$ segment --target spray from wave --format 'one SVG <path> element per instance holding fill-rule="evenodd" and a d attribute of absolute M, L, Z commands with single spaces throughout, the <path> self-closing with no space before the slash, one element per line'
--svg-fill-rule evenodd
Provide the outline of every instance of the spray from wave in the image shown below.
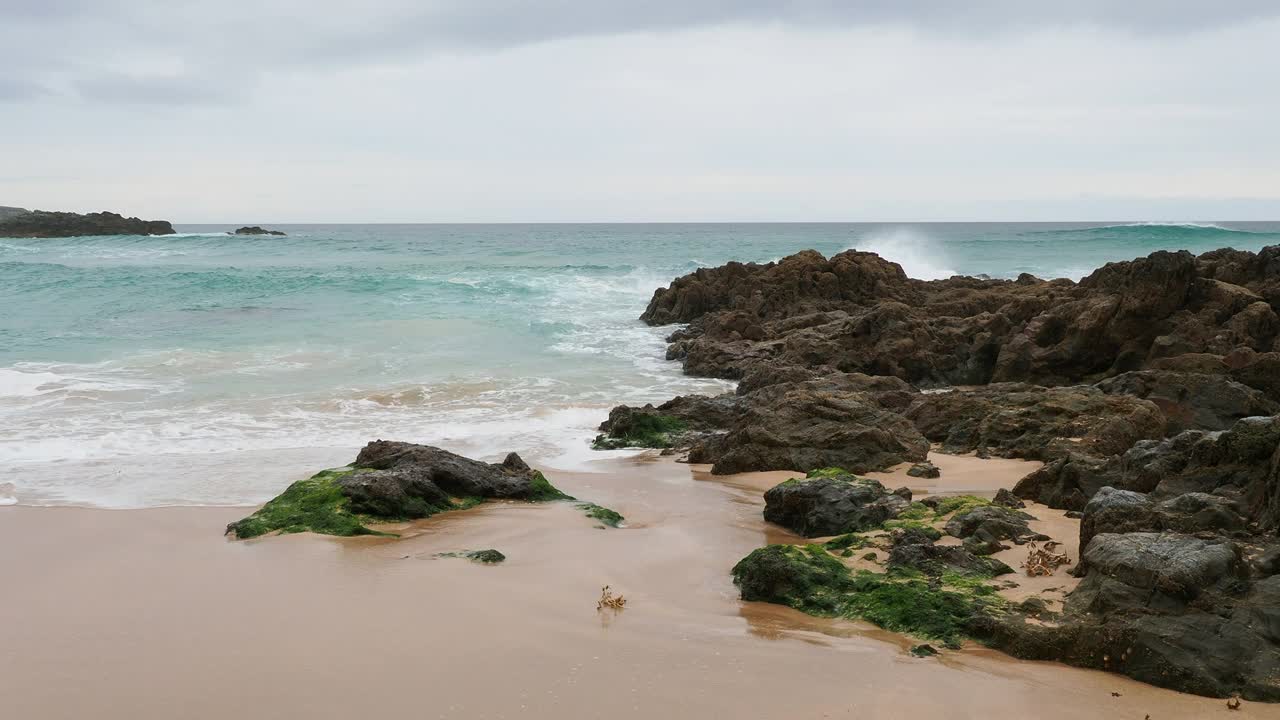
<path fill-rule="evenodd" d="M 958 274 L 952 267 L 945 251 L 939 242 L 917 230 L 909 228 L 897 228 L 875 234 L 857 241 L 851 249 L 876 253 L 885 259 L 900 265 L 909 277 L 922 280 L 932 280 L 945 279 Z"/>

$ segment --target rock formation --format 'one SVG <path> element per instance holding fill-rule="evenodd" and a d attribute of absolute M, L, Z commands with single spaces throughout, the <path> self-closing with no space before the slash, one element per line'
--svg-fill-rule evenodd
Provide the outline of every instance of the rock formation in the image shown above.
<path fill-rule="evenodd" d="M 287 234 L 281 231 L 270 230 L 257 226 L 245 226 L 237 229 L 232 233 L 236 235 L 259 235 L 284 236 Z"/>
<path fill-rule="evenodd" d="M 147 221 L 136 218 L 126 218 L 116 213 L 106 212 L 83 214 L 64 212 L 28 211 L 18 208 L 0 208 L 0 237 L 23 238 L 44 238 L 119 235 L 165 235 L 174 234 L 174 229 L 168 221 L 159 220 Z"/>
<path fill-rule="evenodd" d="M 552 486 L 540 472 L 532 469 L 515 453 L 509 453 L 503 463 L 493 464 L 472 460 L 435 447 L 378 440 L 363 447 L 352 466 L 323 471 L 309 479 L 296 482 L 249 517 L 227 526 L 227 533 L 243 540 L 273 532 L 289 533 L 306 531 L 343 536 L 377 534 L 366 525 L 428 517 L 440 512 L 471 507 L 487 499 L 538 501 L 572 499 Z"/>
<path fill-rule="evenodd" d="M 685 397 L 658 407 L 614 411 L 671 414 L 683 429 L 662 444 L 687 450 L 689 460 L 715 463 L 716 472 L 773 469 L 812 470 L 833 464 L 852 472 L 820 470 L 767 491 L 765 517 L 804 536 L 843 535 L 823 545 L 762 547 L 733 568 L 744 599 L 778 602 L 815 614 L 854 617 L 948 643 L 970 636 L 1018 657 L 1055 660 L 1115 672 L 1187 692 L 1280 702 L 1280 257 L 1280 246 L 1253 252 L 1225 249 L 1207 253 L 1167 252 L 1104 266 L 1078 282 L 1020 277 L 1013 281 L 966 278 L 918 282 L 875 254 L 849 251 L 828 258 L 809 250 L 765 265 L 736 263 L 697 270 L 656 291 L 641 319 L 652 325 L 685 324 L 669 336 L 668 358 L 681 361 L 687 373 L 740 380 L 737 393 L 714 398 Z M 1057 613 L 1035 598 L 1019 605 L 1000 602 L 987 581 L 1001 571 L 984 556 L 1046 537 L 1031 530 L 1021 497 L 1080 516 L 1080 584 Z M 948 452 L 1038 459 L 1047 463 L 989 504 L 984 500 L 924 498 L 920 503 L 853 474 L 900 462 L 923 462 L 930 442 Z M 856 573 L 840 559 L 869 544 L 890 553 L 884 573 Z M 891 529 L 890 546 L 863 532 Z M 935 545 L 941 530 L 964 542 Z"/>

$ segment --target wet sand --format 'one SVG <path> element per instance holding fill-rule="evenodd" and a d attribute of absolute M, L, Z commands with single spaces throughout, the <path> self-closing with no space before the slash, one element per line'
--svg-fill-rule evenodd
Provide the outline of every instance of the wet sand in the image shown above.
<path fill-rule="evenodd" d="M 798 538 L 762 522 L 760 489 L 791 473 L 723 478 L 663 459 L 600 462 L 601 474 L 553 474 L 552 481 L 569 493 L 620 510 L 629 520 L 626 528 L 601 530 L 569 504 L 492 504 L 415 523 L 401 540 L 299 535 L 233 543 L 221 537 L 222 526 L 248 511 L 222 508 L 113 511 L 67 508 L 1 507 L 0 517 L 0 717 L 22 720 L 53 718 L 341 718 L 390 716 L 420 718 L 703 718 L 717 714 L 747 718 L 1134 718 L 1277 717 L 1277 708 L 1247 702 L 1240 712 L 1227 711 L 1223 701 L 1180 695 L 1115 676 L 1047 663 L 1019 662 L 980 648 L 919 660 L 905 652 L 911 641 L 859 623 L 812 618 L 778 606 L 740 602 L 727 570 L 754 547 Z M 493 547 L 508 555 L 497 567 L 435 557 L 438 552 Z M 628 597 L 625 611 L 598 613 L 594 604 L 604 583 Z"/>

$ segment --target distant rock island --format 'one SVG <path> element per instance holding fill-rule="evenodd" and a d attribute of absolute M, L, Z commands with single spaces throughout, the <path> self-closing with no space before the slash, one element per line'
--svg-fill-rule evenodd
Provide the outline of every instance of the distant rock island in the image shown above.
<path fill-rule="evenodd" d="M 114 235 L 171 235 L 175 232 L 170 222 L 162 220 L 142 220 L 136 217 L 130 218 L 111 212 L 81 214 L 68 212 L 30 211 L 23 208 L 0 206 L 0 237 L 19 238 L 43 238 Z"/>
<path fill-rule="evenodd" d="M 246 226 L 236 229 L 233 234 L 238 235 L 261 235 L 284 236 L 287 234 L 281 231 L 270 230 L 257 226 Z"/>

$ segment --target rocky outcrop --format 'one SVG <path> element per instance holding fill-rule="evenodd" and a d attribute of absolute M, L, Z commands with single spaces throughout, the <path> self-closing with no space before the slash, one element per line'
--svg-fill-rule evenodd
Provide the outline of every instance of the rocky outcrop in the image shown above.
<path fill-rule="evenodd" d="M 422 518 L 441 512 L 469 507 L 488 499 L 539 501 L 571 499 L 552 486 L 540 472 L 532 469 L 515 453 L 510 453 L 500 465 L 472 460 L 435 447 L 378 440 L 363 447 L 352 466 L 325 471 L 294 484 L 250 516 L 227 526 L 227 533 L 243 540 L 273 532 L 289 533 L 306 531 L 343 536 L 378 534 L 366 524 Z"/>
<path fill-rule="evenodd" d="M 690 457 L 715 462 L 721 471 L 831 465 L 863 470 L 892 459 L 915 462 L 916 434 L 950 452 L 1044 460 L 1045 465 L 989 504 L 981 498 L 924 498 L 919 504 L 846 472 L 816 472 L 767 491 L 765 518 L 807 537 L 892 528 L 889 536 L 844 535 L 822 546 L 761 548 L 733 569 L 744 598 L 780 602 L 812 614 L 852 617 L 953 644 L 966 635 L 1014 655 L 1118 672 L 1153 684 L 1201 694 L 1280 702 L 1280 335 L 1280 246 L 1257 251 L 1163 252 L 1100 268 L 1081 281 L 951 279 L 919 282 L 874 254 L 850 251 L 827 258 L 810 250 L 764 265 L 734 263 L 697 271 L 657 291 L 641 319 L 651 324 L 687 323 L 668 337 L 668 354 L 691 374 L 740 379 L 739 392 L 720 401 L 732 409 L 689 443 Z M 1003 571 L 989 555 L 1013 544 L 1048 540 L 1032 528 L 1021 497 L 1080 516 L 1079 584 L 1059 613 L 1044 602 L 1006 603 L 986 581 Z M 888 552 L 885 574 L 862 571 L 880 552 L 842 562 L 866 546 Z M 936 542 L 939 526 L 963 544 Z M 1061 552 L 1047 545 L 1029 548 L 1031 554 Z M 912 475 L 933 474 L 921 464 Z"/>
<path fill-rule="evenodd" d="M 171 224 L 162 220 L 147 221 L 136 218 L 127 218 L 115 213 L 105 212 L 82 214 L 65 212 L 23 211 L 0 215 L 0 237 L 23 238 L 42 238 L 121 235 L 169 235 L 175 232 Z M 21 209 L 9 207 L 10 211 Z"/>
<path fill-rule="evenodd" d="M 1162 370 L 1146 370 L 1126 373 L 1102 381 L 1096 385 L 1102 391 L 1110 395 L 1127 395 L 1149 400 L 1157 406 L 1166 418 L 1166 429 L 1170 434 L 1186 430 L 1227 430 L 1240 418 L 1280 413 L 1280 404 L 1269 398 L 1264 391 L 1232 379 L 1224 374 L 1177 372 Z"/>
<path fill-rule="evenodd" d="M 809 250 L 766 265 L 731 263 L 720 268 L 700 269 L 657 291 L 641 319 L 651 324 L 690 323 L 670 337 L 669 358 L 681 360 L 689 373 L 742 379 L 763 365 L 892 375 L 922 387 L 1016 381 L 1050 386 L 1092 382 L 1135 370 L 1152 369 L 1161 361 L 1190 354 L 1226 355 L 1242 350 L 1262 354 L 1276 352 L 1280 329 L 1280 247 L 1255 252 L 1213 252 L 1198 258 L 1186 252 L 1160 252 L 1128 262 L 1109 264 L 1077 283 L 1065 280 L 1041 281 L 1026 275 L 1014 281 L 961 278 L 920 282 L 906 277 L 899 266 L 870 253 L 848 251 L 828 258 Z"/>
<path fill-rule="evenodd" d="M 919 395 L 904 414 L 930 440 L 941 444 L 944 452 L 959 453 L 976 451 L 998 456 L 1045 460 L 1075 451 L 1106 455 L 1122 452 L 1140 440 L 1164 437 L 1166 419 L 1152 402 L 1122 395 L 1112 396 L 1089 386 L 1047 388 L 1013 383 L 1000 383 L 973 389 Z"/>
<path fill-rule="evenodd" d="M 270 230 L 257 226 L 245 226 L 235 230 L 232 234 L 239 235 L 254 235 L 285 236 L 286 232 Z"/>
<path fill-rule="evenodd" d="M 895 518 L 910 505 L 909 501 L 891 492 L 877 481 L 837 471 L 811 477 L 788 480 L 765 492 L 764 518 L 768 521 L 783 526 L 804 537 L 825 536 L 879 529 L 885 521 Z"/>
<path fill-rule="evenodd" d="M 5 206 L 0 206 L 0 223 L 12 218 L 29 213 L 30 211 L 24 208 Z"/>
<path fill-rule="evenodd" d="M 858 383 L 847 376 L 835 376 L 811 381 L 770 385 L 739 399 L 741 410 L 724 434 L 711 435 L 693 447 L 688 455 L 691 462 L 712 463 L 715 474 L 788 469 L 803 471 L 832 466 L 855 472 L 881 470 L 906 461 L 923 461 L 928 454 L 928 442 L 904 416 L 880 406 L 874 395 L 857 389 Z"/>
<path fill-rule="evenodd" d="M 1020 545 L 1030 541 L 1050 540 L 1049 536 L 1031 531 L 1028 522 L 1036 518 L 1026 513 L 995 505 L 986 505 L 956 514 L 945 524 L 945 532 L 950 536 L 964 540 L 964 548 L 976 554 L 990 554 L 1004 548 L 1000 541 L 1008 540 Z"/>
<path fill-rule="evenodd" d="M 925 460 L 929 444 L 910 421 L 894 410 L 909 404 L 916 391 L 900 380 L 855 374 L 835 373 L 807 380 L 775 382 L 746 393 L 721 395 L 717 397 L 682 396 L 657 406 L 614 408 L 593 445 L 602 449 L 621 447 L 660 447 L 687 450 L 689 462 L 713 464 L 712 472 L 719 474 L 767 470 L 797 470 L 802 472 L 825 467 L 841 467 L 854 472 L 881 470 L 902 462 Z"/>
<path fill-rule="evenodd" d="M 1169 500 L 1188 493 L 1212 495 L 1232 501 L 1246 521 L 1270 533 L 1280 529 L 1280 416 L 1241 419 L 1227 432 L 1186 431 L 1169 439 L 1139 442 L 1121 455 L 1106 457 L 1077 453 L 1058 458 L 1020 481 L 1014 489 L 1016 495 L 1059 508 L 1083 510 L 1090 499 L 1105 487 L 1151 494 L 1153 501 Z"/>

